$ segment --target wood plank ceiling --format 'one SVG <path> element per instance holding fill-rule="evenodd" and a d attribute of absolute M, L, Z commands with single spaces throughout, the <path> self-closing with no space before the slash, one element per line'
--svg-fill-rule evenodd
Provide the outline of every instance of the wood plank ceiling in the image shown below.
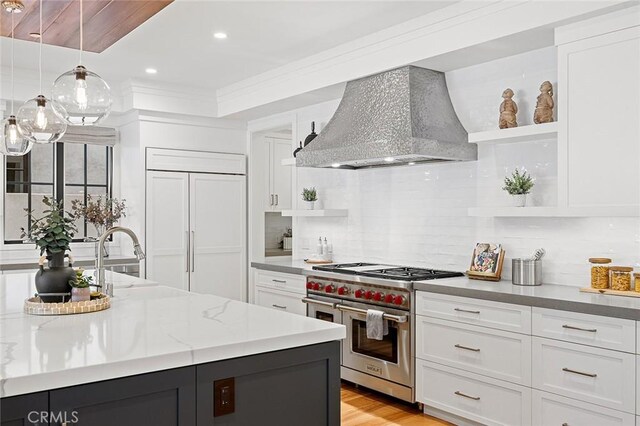
<path fill-rule="evenodd" d="M 108 48 L 171 3 L 174 0 L 84 0 L 83 4 L 84 22 L 84 50 L 99 53 Z M 48 44 L 79 49 L 79 39 L 80 5 L 79 0 L 43 0 L 43 22 L 44 44 Z M 39 0 L 22 0 L 25 9 L 14 17 L 16 39 L 38 41 L 29 34 L 39 32 Z M 11 31 L 11 15 L 2 9 L 0 19 L 0 36 L 10 37 Z"/>

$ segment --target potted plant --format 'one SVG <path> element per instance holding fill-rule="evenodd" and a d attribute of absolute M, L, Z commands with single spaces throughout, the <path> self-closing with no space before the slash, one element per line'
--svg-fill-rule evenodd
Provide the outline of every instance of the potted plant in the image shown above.
<path fill-rule="evenodd" d="M 530 192 L 534 185 L 534 180 L 523 167 L 522 172 L 517 169 L 512 173 L 511 177 L 505 177 L 503 190 L 507 191 L 513 198 L 514 206 L 519 207 L 524 207 L 526 204 L 526 197 Z"/>
<path fill-rule="evenodd" d="M 317 200 L 317 192 L 314 186 L 311 188 L 304 188 L 302 194 L 302 198 L 304 202 L 305 200 L 306 209 L 311 210 L 315 209 L 314 208 L 315 203 Z"/>
<path fill-rule="evenodd" d="M 74 222 L 75 218 L 72 214 L 63 210 L 62 203 L 57 201 L 52 198 L 45 196 L 42 200 L 46 207 L 43 212 L 43 216 L 38 218 L 34 216 L 32 211 L 25 209 L 30 216 L 30 226 L 28 230 L 21 228 L 22 233 L 21 238 L 33 241 L 40 250 L 40 266 L 35 278 L 36 287 L 39 294 L 48 294 L 55 293 L 59 296 L 41 296 L 42 302 L 51 302 L 68 301 L 71 292 L 69 282 L 75 280 L 75 273 L 72 268 L 70 258 L 68 267 L 64 266 L 65 252 L 71 250 L 70 244 L 77 229 Z M 44 269 L 44 259 L 48 260 L 48 269 Z"/>
<path fill-rule="evenodd" d="M 97 234 L 97 238 L 87 236 L 86 241 L 92 241 L 97 242 L 104 232 L 114 226 L 122 217 L 126 217 L 126 200 L 119 200 L 116 198 L 112 198 L 108 195 L 104 196 L 101 195 L 96 197 L 89 194 L 87 196 L 86 203 L 80 200 L 72 200 L 72 211 L 75 216 L 79 218 L 83 218 L 95 227 Z M 107 257 L 106 245 L 104 251 L 104 256 Z M 96 242 L 96 256 L 98 256 L 98 248 Z"/>
<path fill-rule="evenodd" d="M 88 275 L 84 275 L 84 270 L 80 268 L 75 270 L 75 280 L 70 280 L 68 284 L 72 287 L 71 290 L 71 302 L 89 301 L 91 298 L 91 290 L 89 286 L 93 284 L 93 277 Z"/>

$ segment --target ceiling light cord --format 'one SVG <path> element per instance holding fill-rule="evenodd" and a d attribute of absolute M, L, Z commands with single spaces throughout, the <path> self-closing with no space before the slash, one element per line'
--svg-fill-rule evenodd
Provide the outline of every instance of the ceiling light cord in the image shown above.
<path fill-rule="evenodd" d="M 83 0 L 79 0 L 80 4 L 80 50 L 79 61 L 79 65 L 82 65 L 83 42 Z"/>
<path fill-rule="evenodd" d="M 11 16 L 11 82 L 12 80 L 11 87 L 11 115 L 14 115 L 14 104 L 15 92 L 14 87 L 15 89 L 14 68 L 14 14 L 12 11 Z"/>
<path fill-rule="evenodd" d="M 42 12 L 43 4 L 43 0 L 40 0 L 39 17 L 39 21 L 40 25 L 39 30 L 40 34 L 39 47 L 39 94 L 42 94 L 42 55 L 43 33 L 43 10 Z"/>

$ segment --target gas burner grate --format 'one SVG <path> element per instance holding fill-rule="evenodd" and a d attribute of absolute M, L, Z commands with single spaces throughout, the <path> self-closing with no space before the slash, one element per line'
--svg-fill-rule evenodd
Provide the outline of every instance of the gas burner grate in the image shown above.
<path fill-rule="evenodd" d="M 463 276 L 463 274 L 458 272 L 445 271 L 421 268 L 403 267 L 396 268 L 389 268 L 374 270 L 359 272 L 358 275 L 379 278 L 385 278 L 399 280 L 415 281 L 450 277 Z"/>

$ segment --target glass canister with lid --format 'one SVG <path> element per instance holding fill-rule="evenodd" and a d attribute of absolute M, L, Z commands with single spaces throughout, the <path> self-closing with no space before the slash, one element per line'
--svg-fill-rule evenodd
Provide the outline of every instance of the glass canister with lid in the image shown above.
<path fill-rule="evenodd" d="M 611 275 L 610 279 L 611 283 L 611 289 L 619 291 L 627 291 L 631 290 L 631 277 L 633 269 L 632 267 L 618 266 L 613 266 L 609 268 Z"/>
<path fill-rule="evenodd" d="M 640 273 L 637 272 L 633 274 L 634 278 L 634 289 L 636 292 L 640 292 Z"/>
<path fill-rule="evenodd" d="M 610 263 L 613 261 L 609 258 L 590 258 L 589 261 L 591 264 L 591 287 L 595 289 L 605 289 L 609 288 L 609 275 Z"/>

